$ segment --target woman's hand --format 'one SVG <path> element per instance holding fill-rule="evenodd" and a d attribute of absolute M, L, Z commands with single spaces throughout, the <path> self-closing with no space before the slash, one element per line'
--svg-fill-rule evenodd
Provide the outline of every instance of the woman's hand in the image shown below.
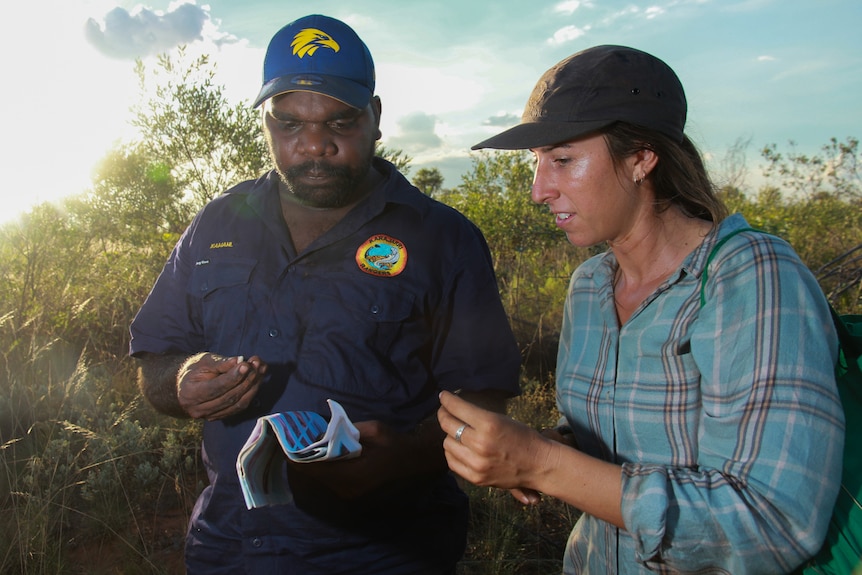
<path fill-rule="evenodd" d="M 441 406 L 438 411 L 438 420 L 442 429 L 447 435 L 443 444 L 447 461 L 451 470 L 472 483 L 482 486 L 492 486 L 509 490 L 516 499 L 527 505 L 539 502 L 539 495 L 533 483 L 534 479 L 541 470 L 541 460 L 547 460 L 553 450 L 553 442 L 543 437 L 536 431 L 504 415 L 482 409 L 449 392 L 442 392 L 440 396 Z"/>

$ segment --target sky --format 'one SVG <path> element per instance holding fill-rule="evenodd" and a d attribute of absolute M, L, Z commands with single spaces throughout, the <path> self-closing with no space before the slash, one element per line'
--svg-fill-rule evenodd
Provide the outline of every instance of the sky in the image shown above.
<path fill-rule="evenodd" d="M 5 143 L 0 148 L 0 179 L 4 186 L 0 222 L 13 219 L 36 204 L 87 192 L 94 166 L 116 143 L 133 138 L 130 108 L 141 101 L 133 62 L 152 64 L 156 55 L 185 44 L 189 53 L 208 53 L 216 66 L 216 80 L 232 103 L 251 102 L 260 88 L 262 63 L 268 41 L 284 24 L 310 13 L 323 13 L 349 23 L 367 43 L 377 66 L 377 94 L 382 98 L 382 143 L 413 158 L 411 174 L 424 167 L 440 169 L 446 187 L 456 187 L 472 165 L 470 146 L 516 123 L 533 86 L 544 71 L 572 53 L 598 44 L 621 44 L 647 51 L 667 62 L 682 80 L 689 104 L 686 132 L 701 149 L 714 173 L 719 174 L 731 148 L 745 142 L 746 185 L 756 189 L 763 163 L 759 150 L 772 143 L 782 151 L 816 154 L 832 138 L 862 137 L 862 0 L 385 0 L 293 2 L 289 0 L 149 0 L 147 4 L 122 0 L 5 0 L 0 26 L 0 129 Z"/>

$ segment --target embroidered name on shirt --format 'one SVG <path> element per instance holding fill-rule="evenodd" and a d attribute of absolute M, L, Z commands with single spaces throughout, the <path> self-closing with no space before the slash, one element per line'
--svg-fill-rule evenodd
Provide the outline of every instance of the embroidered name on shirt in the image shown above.
<path fill-rule="evenodd" d="M 382 277 L 394 277 L 403 272 L 407 262 L 407 249 L 401 241 L 386 235 L 379 234 L 371 237 L 362 244 L 357 250 L 355 260 L 360 270 L 371 275 Z"/>
<path fill-rule="evenodd" d="M 219 242 L 213 243 L 210 245 L 210 249 L 230 248 L 234 247 L 232 241 L 227 241 L 223 242 Z"/>

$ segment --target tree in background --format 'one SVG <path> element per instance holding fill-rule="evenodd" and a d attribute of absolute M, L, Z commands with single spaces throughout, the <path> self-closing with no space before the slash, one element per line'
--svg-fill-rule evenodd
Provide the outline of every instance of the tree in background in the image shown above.
<path fill-rule="evenodd" d="M 821 153 L 809 156 L 795 152 L 795 143 L 789 142 L 790 152 L 782 153 L 774 143 L 764 147 L 760 154 L 767 162 L 763 172 L 769 183 L 752 195 L 735 188 L 726 187 L 722 190 L 723 198 L 731 210 L 743 213 L 752 226 L 780 236 L 789 241 L 805 263 L 816 275 L 826 295 L 840 311 L 849 312 L 860 309 L 862 294 L 862 175 L 859 171 L 861 156 L 858 139 L 849 137 L 843 143 L 834 138 L 821 148 Z"/>
<path fill-rule="evenodd" d="M 767 163 L 764 174 L 775 186 L 800 197 L 815 197 L 825 193 L 850 202 L 862 202 L 862 152 L 859 148 L 859 139 L 849 136 L 843 143 L 833 136 L 827 144 L 822 146 L 820 153 L 810 156 L 796 152 L 794 141 L 789 142 L 790 151 L 786 153 L 779 152 L 775 144 L 767 145 L 761 152 Z"/>
<path fill-rule="evenodd" d="M 443 177 L 438 168 L 420 168 L 412 179 L 412 183 L 421 191 L 428 196 L 435 197 L 442 189 Z"/>
<path fill-rule="evenodd" d="M 533 174 L 533 165 L 528 152 L 522 151 L 500 152 L 482 152 L 472 155 L 472 166 L 470 172 L 462 177 L 462 184 L 439 195 L 439 199 L 467 215 L 483 232 L 490 246 L 496 261 L 504 267 L 504 274 L 522 254 L 537 255 L 565 240 L 564 236 L 557 230 L 546 207 L 534 204 L 530 197 Z"/>
<path fill-rule="evenodd" d="M 527 151 L 483 152 L 472 155 L 472 170 L 462 178 L 462 184 L 453 189 L 440 191 L 437 198 L 462 212 L 482 230 L 493 257 L 501 294 L 527 365 L 536 372 L 536 376 L 543 377 L 553 370 L 563 300 L 571 273 L 593 251 L 572 247 L 556 226 L 549 210 L 532 202 L 530 195 L 534 165 Z"/>
<path fill-rule="evenodd" d="M 400 173 L 406 176 L 411 169 L 412 157 L 408 156 L 403 150 L 387 148 L 387 147 L 378 141 L 375 146 L 375 155 L 385 159 L 392 163 Z"/>
<path fill-rule="evenodd" d="M 132 124 L 140 130 L 142 145 L 150 157 L 169 167 L 178 187 L 186 192 L 192 213 L 236 183 L 260 176 L 269 166 L 269 154 L 262 134 L 260 111 L 251 108 L 246 101 L 232 105 L 226 98 L 223 87 L 213 83 L 215 71 L 206 54 L 190 61 L 181 48 L 176 58 L 165 55 L 159 56 L 156 67 L 149 71 L 139 60 L 136 66 L 142 94 L 154 94 L 136 108 Z"/>

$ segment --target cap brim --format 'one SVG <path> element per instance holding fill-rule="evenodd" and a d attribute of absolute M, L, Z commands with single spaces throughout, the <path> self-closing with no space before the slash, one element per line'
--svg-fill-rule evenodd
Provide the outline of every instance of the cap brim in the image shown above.
<path fill-rule="evenodd" d="M 254 102 L 253 107 L 257 107 L 268 99 L 278 95 L 290 92 L 302 91 L 322 94 L 331 97 L 357 109 L 364 109 L 370 102 L 372 94 L 368 88 L 350 80 L 342 78 L 317 74 L 302 74 L 298 75 L 282 76 L 274 79 L 264 85 Z"/>
<path fill-rule="evenodd" d="M 614 120 L 597 120 L 586 122 L 529 122 L 520 124 L 470 147 L 473 151 L 485 148 L 507 150 L 530 149 L 552 145 L 572 140 L 614 123 Z"/>

